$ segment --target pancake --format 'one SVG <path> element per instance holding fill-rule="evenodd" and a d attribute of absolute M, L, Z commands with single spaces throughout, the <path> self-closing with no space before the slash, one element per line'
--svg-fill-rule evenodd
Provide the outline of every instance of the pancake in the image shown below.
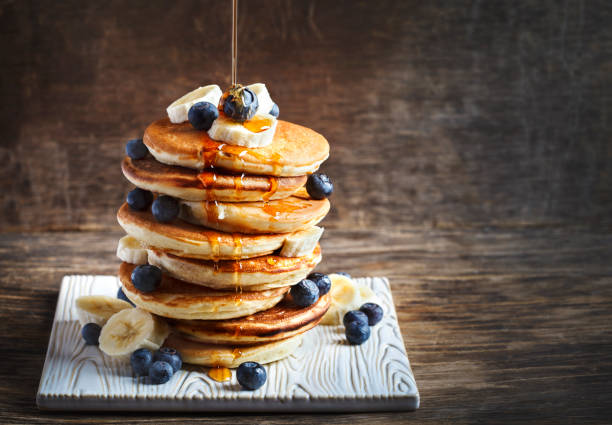
<path fill-rule="evenodd" d="M 133 160 L 126 156 L 122 163 L 122 170 L 125 177 L 136 186 L 151 191 L 165 194 L 188 201 L 195 201 L 214 200 L 228 202 L 249 202 L 280 199 L 290 196 L 306 183 L 307 176 L 279 177 L 239 174 L 232 173 L 218 169 L 206 169 L 201 172 L 188 168 L 163 164 L 150 157 L 139 160 Z"/>
<path fill-rule="evenodd" d="M 147 247 L 156 247 L 168 252 L 184 257 L 217 260 L 250 258 L 269 254 L 281 247 L 291 234 L 270 234 L 254 235 L 225 233 L 191 224 L 179 219 L 169 223 L 161 223 L 155 220 L 150 211 L 134 211 L 126 203 L 118 210 L 117 217 L 118 221 L 127 234 L 134 237 Z"/>
<path fill-rule="evenodd" d="M 298 348 L 302 340 L 302 334 L 298 335 L 282 340 L 248 346 L 235 347 L 231 345 L 218 345 L 202 343 L 187 339 L 175 334 L 171 334 L 163 345 L 174 348 L 180 352 L 183 362 L 187 363 L 212 367 L 218 366 L 232 368 L 237 368 L 242 362 L 253 361 L 262 364 L 266 364 L 289 356 Z"/>
<path fill-rule="evenodd" d="M 201 170 L 212 166 L 240 173 L 279 176 L 302 176 L 316 171 L 329 155 L 329 144 L 323 136 L 312 130 L 302 126 L 279 120 L 272 143 L 265 147 L 251 148 L 229 145 L 222 142 L 212 140 L 205 131 L 195 130 L 190 123 L 172 124 L 167 117 L 151 123 L 145 131 L 143 141 L 153 156 L 160 162 L 170 165 L 176 165 Z"/>
<path fill-rule="evenodd" d="M 242 345 L 247 344 L 254 344 L 279 340 L 303 333 L 317 325 L 329 308 L 331 301 L 329 293 L 323 296 L 312 306 L 302 308 L 294 304 L 289 293 L 281 302 L 272 308 L 242 318 L 226 320 L 211 320 L 171 321 L 174 330 L 186 338 L 205 343 Z"/>
<path fill-rule="evenodd" d="M 144 293 L 135 288 L 131 281 L 131 274 L 136 265 L 123 262 L 119 270 L 119 277 L 125 294 L 135 305 L 157 315 L 169 318 L 193 320 L 214 320 L 234 318 L 248 315 L 271 308 L 282 300 L 289 287 L 278 288 L 262 291 L 220 291 L 197 285 L 190 284 L 163 274 L 160 286 L 150 293 Z"/>
<path fill-rule="evenodd" d="M 200 225 L 226 232 L 235 232 L 251 234 L 274 233 L 288 233 L 306 229 L 315 225 L 323 219 L 330 209 L 330 202 L 326 199 L 318 200 L 301 198 L 293 196 L 284 199 L 274 200 L 267 202 L 246 202 L 234 203 L 211 201 L 197 202 L 181 201 L 180 217 L 184 220 L 196 225 Z"/>
<path fill-rule="evenodd" d="M 238 285 L 246 290 L 255 291 L 293 285 L 306 277 L 316 266 L 321 260 L 321 250 L 319 244 L 310 255 L 299 257 L 285 257 L 277 255 L 270 255 L 236 261 L 232 260 L 225 260 L 219 261 L 190 259 L 170 254 L 158 249 L 148 249 L 148 262 L 161 268 L 165 273 L 180 280 L 221 290 L 232 290 Z"/>

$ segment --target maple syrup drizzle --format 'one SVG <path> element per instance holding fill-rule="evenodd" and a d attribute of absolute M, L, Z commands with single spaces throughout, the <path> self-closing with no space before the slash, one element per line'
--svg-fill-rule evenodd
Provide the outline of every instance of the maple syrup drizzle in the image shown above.
<path fill-rule="evenodd" d="M 234 176 L 234 184 L 238 195 L 240 195 L 242 192 L 244 185 L 243 179 L 244 177 L 244 173 L 243 173 L 239 176 Z"/>
<path fill-rule="evenodd" d="M 234 333 L 234 337 L 238 337 L 239 336 L 242 329 L 241 325 L 237 326 Z"/>
<path fill-rule="evenodd" d="M 271 128 L 272 124 L 272 120 L 266 117 L 254 117 L 249 120 L 244 121 L 242 125 L 248 130 L 254 133 L 259 133 L 267 130 Z"/>
<path fill-rule="evenodd" d="M 211 252 L 213 259 L 213 261 L 218 262 L 220 255 L 220 239 L 221 239 L 220 235 L 215 236 L 211 235 L 208 236 L 208 241 L 211 246 Z"/>
<path fill-rule="evenodd" d="M 262 198 L 264 202 L 266 202 L 270 200 L 270 199 L 278 189 L 278 180 L 277 178 L 273 176 L 269 176 L 268 178 L 269 186 L 268 192 L 265 193 Z"/>
<path fill-rule="evenodd" d="M 204 206 L 207 216 L 207 222 L 210 223 L 214 223 L 219 221 L 219 205 L 217 201 L 216 200 L 212 201 L 208 200 L 204 201 Z M 211 201 L 213 204 L 215 205 L 211 205 Z"/>
<path fill-rule="evenodd" d="M 232 355 L 234 360 L 241 357 L 243 353 L 242 352 L 240 349 L 236 347 L 232 352 Z"/>
<path fill-rule="evenodd" d="M 234 87 L 237 83 L 237 81 L 238 51 L 237 53 L 238 45 L 238 0 L 233 0 L 232 3 L 232 66 L 231 83 Z"/>
<path fill-rule="evenodd" d="M 217 176 L 215 172 L 214 173 L 214 167 L 211 169 L 203 171 L 197 175 L 198 180 L 201 182 L 206 192 L 206 199 L 211 201 L 214 197 L 212 191 L 216 188 Z"/>
<path fill-rule="evenodd" d="M 220 366 L 216 366 L 212 368 L 211 368 L 208 373 L 209 377 L 218 382 L 222 382 L 227 381 L 231 379 L 231 372 L 228 368 Z"/>
<path fill-rule="evenodd" d="M 282 214 L 286 214 L 296 212 L 296 211 L 312 207 L 314 203 L 303 200 L 297 200 L 289 198 L 284 199 L 263 204 L 262 210 L 269 215 L 273 221 L 277 221 L 282 218 Z"/>

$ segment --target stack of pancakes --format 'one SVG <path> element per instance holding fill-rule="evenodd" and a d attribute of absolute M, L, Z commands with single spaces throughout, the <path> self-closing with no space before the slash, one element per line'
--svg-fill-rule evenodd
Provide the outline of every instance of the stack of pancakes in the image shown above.
<path fill-rule="evenodd" d="M 174 331 L 165 344 L 180 351 L 185 362 L 209 366 L 237 367 L 243 361 L 272 362 L 290 354 L 299 346 L 303 333 L 319 323 L 331 303 L 327 293 L 314 304 L 303 309 L 292 302 L 288 289 L 308 275 L 321 260 L 321 251 L 318 240 L 323 230 L 316 225 L 329 211 L 328 199 L 313 200 L 304 188 L 308 174 L 313 173 L 329 155 L 329 145 L 323 136 L 307 128 L 279 120 L 273 142 L 266 147 L 250 148 L 230 145 L 210 139 L 205 131 L 197 131 L 189 123 L 173 124 L 166 118 L 154 122 L 146 129 L 143 140 L 151 155 L 137 160 L 126 157 L 121 165 L 125 177 L 139 188 L 176 198 L 180 205 L 179 218 L 167 223 L 158 222 L 149 210 L 135 212 L 126 203 L 118 210 L 118 222 L 145 249 L 147 262 L 162 269 L 162 282 L 158 288 L 148 293 L 139 291 L 131 282 L 131 274 L 136 265 L 123 262 L 119 274 L 125 295 L 137 306 L 169 320 Z"/>

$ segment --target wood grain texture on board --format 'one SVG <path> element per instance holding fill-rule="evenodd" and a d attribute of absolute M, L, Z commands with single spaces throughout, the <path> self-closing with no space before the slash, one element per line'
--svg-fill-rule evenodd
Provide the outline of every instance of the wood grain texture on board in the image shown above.
<path fill-rule="evenodd" d="M 419 2 L 415 1 L 288 1 L 241 2 L 239 26 L 239 79 L 245 82 L 266 81 L 284 119 L 309 126 L 327 136 L 333 149 L 322 169 L 333 177 L 336 189 L 327 227 L 421 227 L 560 225 L 571 221 L 610 226 L 612 213 L 612 162 L 608 116 L 612 108 L 611 45 L 612 6 L 607 1 L 494 1 Z M 146 124 L 160 116 L 171 101 L 200 84 L 215 82 L 226 85 L 230 75 L 230 6 L 222 1 L 140 1 L 128 2 L 0 2 L 2 94 L 0 104 L 0 149 L 2 189 L 0 230 L 117 229 L 113 213 L 129 189 L 118 168 L 126 139 L 141 136 Z"/>

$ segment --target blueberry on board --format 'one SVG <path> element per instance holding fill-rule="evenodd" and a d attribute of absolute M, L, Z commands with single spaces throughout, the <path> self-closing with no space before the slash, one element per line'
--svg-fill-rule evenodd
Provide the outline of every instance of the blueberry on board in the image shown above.
<path fill-rule="evenodd" d="M 370 336 L 370 328 L 367 322 L 357 320 L 346 323 L 345 330 L 346 337 L 349 343 L 353 345 L 359 345 L 365 342 Z"/>
<path fill-rule="evenodd" d="M 383 312 L 382 307 L 375 303 L 366 303 L 361 306 L 359 310 L 364 313 L 367 317 L 369 326 L 373 326 L 380 322 L 383 317 Z"/>
<path fill-rule="evenodd" d="M 121 300 L 125 301 L 129 303 L 133 306 L 135 306 L 135 305 L 125 294 L 122 287 L 119 287 L 118 291 L 117 292 L 117 298 Z"/>
<path fill-rule="evenodd" d="M 81 333 L 82 337 L 87 345 L 99 345 L 99 339 L 101 328 L 98 324 L 94 323 L 88 323 L 82 327 Z"/>
<path fill-rule="evenodd" d="M 152 208 L 152 213 L 156 220 L 163 223 L 171 222 L 178 216 L 179 212 L 179 204 L 177 200 L 170 196 L 165 195 L 161 195 L 153 201 Z"/>
<path fill-rule="evenodd" d="M 352 279 L 351 275 L 345 272 L 337 272 L 336 274 L 344 276 L 350 279 Z"/>
<path fill-rule="evenodd" d="M 197 130 L 202 130 L 206 131 L 210 129 L 214 121 L 218 118 L 219 114 L 218 107 L 209 102 L 198 102 L 191 106 L 188 112 L 188 119 L 192 126 Z"/>
<path fill-rule="evenodd" d="M 364 312 L 357 310 L 353 310 L 348 312 L 344 315 L 343 322 L 344 326 L 346 327 L 349 322 L 356 321 L 360 321 L 366 324 L 367 326 L 368 322 L 368 317 Z"/>
<path fill-rule="evenodd" d="M 139 265 L 132 270 L 131 279 L 132 283 L 139 291 L 147 293 L 155 290 L 160 285 L 162 277 L 161 269 L 152 265 Z"/>
<path fill-rule="evenodd" d="M 149 374 L 149 370 L 154 360 L 153 353 L 149 350 L 145 348 L 142 348 L 135 351 L 131 354 L 130 360 L 133 372 L 137 375 L 145 376 Z"/>
<path fill-rule="evenodd" d="M 277 118 L 278 118 L 279 114 L 279 108 L 277 104 L 275 102 L 272 108 L 269 112 L 269 114 Z"/>
<path fill-rule="evenodd" d="M 319 291 L 317 286 L 312 280 L 304 279 L 291 287 L 290 293 L 293 300 L 295 304 L 301 307 L 307 307 L 313 304 L 318 300 L 319 296 Z"/>
<path fill-rule="evenodd" d="M 142 139 L 132 139 L 127 142 L 126 147 L 126 154 L 132 159 L 136 160 L 144 158 L 148 154 L 148 150 L 144 143 Z"/>
<path fill-rule="evenodd" d="M 329 292 L 332 284 L 331 280 L 326 274 L 314 272 L 307 276 L 307 279 L 313 281 L 317 286 L 319 290 L 319 297 Z"/>
<path fill-rule="evenodd" d="M 256 362 L 243 362 L 238 368 L 236 374 L 239 384 L 244 388 L 250 390 L 255 390 L 261 387 L 266 382 L 267 374 L 263 366 Z"/>
<path fill-rule="evenodd" d="M 172 376 L 174 372 L 172 367 L 169 363 L 162 361 L 155 361 L 150 365 L 148 372 L 149 377 L 152 384 L 163 384 L 169 381 Z"/>
<path fill-rule="evenodd" d="M 142 211 L 146 209 L 150 206 L 153 201 L 153 194 L 149 191 L 137 188 L 129 192 L 126 200 L 130 208 L 137 211 Z"/>
<path fill-rule="evenodd" d="M 333 191 L 333 185 L 330 179 L 326 174 L 318 173 L 314 173 L 309 176 L 306 183 L 306 189 L 310 197 L 314 199 L 319 200 L 329 197 Z"/>
<path fill-rule="evenodd" d="M 255 114 L 259 105 L 257 96 L 251 89 L 238 85 L 231 88 L 226 97 L 222 98 L 224 114 L 234 120 L 234 121 L 243 122 L 253 117 Z"/>
<path fill-rule="evenodd" d="M 172 348 L 167 347 L 163 347 L 154 353 L 154 361 L 162 361 L 166 362 L 171 365 L 174 373 L 181 369 L 182 365 L 182 359 L 178 351 Z"/>

